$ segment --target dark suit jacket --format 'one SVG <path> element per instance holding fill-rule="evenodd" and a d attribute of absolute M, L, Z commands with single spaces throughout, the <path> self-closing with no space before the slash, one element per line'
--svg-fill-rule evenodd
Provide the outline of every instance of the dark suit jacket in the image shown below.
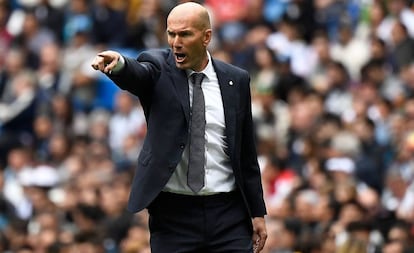
<path fill-rule="evenodd" d="M 163 189 L 181 159 L 183 151 L 188 140 L 190 107 L 188 83 L 185 71 L 177 68 L 171 50 L 150 50 L 139 55 L 137 60 L 125 57 L 125 66 L 118 74 L 108 75 L 118 86 L 138 96 L 143 107 L 147 123 L 147 134 L 138 159 L 138 164 L 133 181 L 129 200 L 128 209 L 134 213 L 147 207 Z M 217 60 L 213 60 L 213 65 L 218 77 L 224 108 L 226 128 L 225 132 L 228 146 L 227 152 L 230 158 L 235 178 L 236 184 L 242 195 L 249 213 L 253 217 L 263 216 L 266 212 L 262 194 L 261 177 L 256 154 L 251 113 L 250 82 L 249 74 L 245 71 L 236 67 Z"/>

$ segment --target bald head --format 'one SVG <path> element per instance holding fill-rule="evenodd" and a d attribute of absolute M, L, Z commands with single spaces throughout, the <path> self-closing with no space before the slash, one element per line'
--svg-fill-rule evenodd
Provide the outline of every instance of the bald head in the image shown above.
<path fill-rule="evenodd" d="M 203 30 L 211 28 L 210 18 L 207 9 L 201 5 L 197 3 L 193 2 L 188 2 L 178 5 L 172 9 L 168 17 L 167 24 L 171 19 L 176 20 L 184 20 L 188 21 L 190 20 L 197 29 Z"/>

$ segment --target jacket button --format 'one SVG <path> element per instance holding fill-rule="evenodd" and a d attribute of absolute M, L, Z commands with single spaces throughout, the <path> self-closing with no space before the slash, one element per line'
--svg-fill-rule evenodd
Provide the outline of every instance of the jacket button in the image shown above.
<path fill-rule="evenodd" d="M 180 144 L 180 149 L 184 149 L 185 145 L 184 144 Z"/>

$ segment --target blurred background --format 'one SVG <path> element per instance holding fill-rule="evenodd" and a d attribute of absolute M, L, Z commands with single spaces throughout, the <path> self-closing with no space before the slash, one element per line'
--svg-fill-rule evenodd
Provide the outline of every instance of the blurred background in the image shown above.
<path fill-rule="evenodd" d="M 406 0 L 206 0 L 198 2 L 208 7 L 212 18 L 214 37 L 209 49 L 214 57 L 246 69 L 250 72 L 254 124 L 267 209 L 268 239 L 263 253 L 414 253 L 414 2 Z M 96 52 L 107 49 L 118 50 L 127 56 L 136 57 L 142 50 L 167 47 L 165 31 L 166 17 L 173 6 L 184 1 L 161 0 L 0 0 L 0 253 L 150 253 L 146 211 L 135 214 L 127 213 L 125 209 L 135 165 L 146 131 L 146 125 L 139 101 L 128 93 L 121 91 L 105 76 L 89 67 Z"/>

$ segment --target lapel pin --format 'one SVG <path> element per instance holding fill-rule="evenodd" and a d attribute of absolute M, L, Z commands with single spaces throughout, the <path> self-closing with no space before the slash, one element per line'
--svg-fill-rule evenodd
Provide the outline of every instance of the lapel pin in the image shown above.
<path fill-rule="evenodd" d="M 233 81 L 229 81 L 229 85 L 233 85 Z"/>

